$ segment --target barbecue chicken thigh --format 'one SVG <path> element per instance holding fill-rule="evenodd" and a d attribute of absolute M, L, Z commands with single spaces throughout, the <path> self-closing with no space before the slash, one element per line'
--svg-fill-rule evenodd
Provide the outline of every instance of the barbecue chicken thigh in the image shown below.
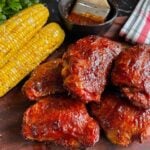
<path fill-rule="evenodd" d="M 106 134 L 107 137 L 112 143 L 121 145 L 122 146 L 128 146 L 132 141 L 136 139 L 140 140 L 140 142 L 145 139 L 149 137 L 150 137 L 150 109 L 145 110 L 141 108 L 136 107 L 130 104 L 126 99 L 118 97 L 118 96 L 113 93 L 107 93 L 102 96 L 101 103 L 100 105 L 94 104 L 91 105 L 91 108 L 92 114 L 96 119 Z"/>
<path fill-rule="evenodd" d="M 99 127 L 97 123 L 94 119 L 89 116 L 85 106 L 82 102 L 67 98 L 53 98 L 49 97 L 43 99 L 39 101 L 34 105 L 32 106 L 25 112 L 23 120 L 23 127 L 22 131 L 25 138 L 27 139 L 41 141 L 54 142 L 57 144 L 59 144 L 69 148 L 79 148 L 92 146 L 97 142 L 99 141 Z"/>
<path fill-rule="evenodd" d="M 128 50 L 124 51 L 121 53 L 116 61 L 114 69 L 112 75 L 112 81 L 115 85 L 120 87 L 124 95 L 135 105 L 139 107 L 146 108 L 150 108 L 150 46 L 146 45 L 139 45 L 129 48 Z"/>
<path fill-rule="evenodd" d="M 118 56 L 122 49 L 121 45 L 115 42 L 108 39 L 96 36 L 89 36 L 79 40 L 68 48 L 68 51 L 64 54 L 63 59 L 63 65 L 62 74 L 64 81 L 64 85 L 67 90 L 75 97 L 80 99 L 84 102 L 87 103 L 91 101 L 99 102 L 100 100 L 101 94 L 104 90 L 109 72 L 112 64 L 112 61 Z"/>
<path fill-rule="evenodd" d="M 62 60 L 58 58 L 59 59 L 52 60 L 47 62 L 40 65 L 35 69 L 31 75 L 31 76 L 24 85 L 22 91 L 23 89 L 23 92 L 26 96 L 27 97 L 31 100 L 36 100 L 44 96 L 48 96 L 48 95 L 57 93 L 61 93 L 65 91 L 63 87 L 63 80 L 61 74 L 62 64 Z"/>

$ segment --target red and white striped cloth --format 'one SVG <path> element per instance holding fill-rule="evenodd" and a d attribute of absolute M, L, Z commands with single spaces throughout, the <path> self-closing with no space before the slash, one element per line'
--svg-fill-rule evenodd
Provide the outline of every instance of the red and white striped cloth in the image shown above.
<path fill-rule="evenodd" d="M 140 0 L 137 5 L 133 12 L 125 24 L 122 28 L 120 32 L 120 36 L 124 36 L 127 41 L 131 41 L 132 43 L 149 44 L 150 44 L 150 0 Z"/>

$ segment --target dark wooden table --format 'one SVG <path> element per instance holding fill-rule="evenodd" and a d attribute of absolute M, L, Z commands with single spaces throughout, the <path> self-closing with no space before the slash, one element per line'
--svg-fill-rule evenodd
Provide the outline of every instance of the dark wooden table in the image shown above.
<path fill-rule="evenodd" d="M 22 95 L 21 90 L 22 84 L 25 82 L 23 81 L 5 96 L 2 98 L 0 98 L 0 150 L 64 150 L 62 147 L 56 146 L 52 144 L 49 144 L 34 142 L 27 141 L 22 137 L 21 132 L 21 127 L 23 112 L 33 103 L 29 103 L 27 99 Z M 111 38 L 115 37 L 118 33 L 121 26 L 125 21 L 127 17 L 121 17 L 123 16 L 127 16 L 131 13 L 137 2 L 137 0 L 116 0 L 120 10 L 119 16 L 116 20 L 113 25 L 110 29 L 106 34 L 107 37 L 111 37 Z M 87 148 L 87 150 L 143 150 L 150 150 L 150 141 L 146 141 L 142 144 L 135 142 L 132 144 L 127 148 L 120 147 L 112 144 L 106 139 L 103 136 L 98 144 L 91 148 Z M 51 20 L 61 23 L 60 20 L 58 13 L 56 0 L 44 0 L 45 4 L 47 1 L 47 4 L 52 13 L 50 21 Z M 56 51 L 51 57 L 51 58 L 60 56 L 64 51 L 66 49 L 66 45 L 64 45 Z"/>

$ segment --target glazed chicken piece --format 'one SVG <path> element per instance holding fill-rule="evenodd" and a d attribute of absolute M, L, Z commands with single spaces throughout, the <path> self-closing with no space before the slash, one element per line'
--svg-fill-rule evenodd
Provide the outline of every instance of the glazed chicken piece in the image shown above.
<path fill-rule="evenodd" d="M 124 51 L 121 53 L 116 61 L 114 69 L 112 75 L 112 80 L 115 85 L 120 87 L 125 96 L 135 105 L 139 107 L 146 108 L 150 108 L 150 46 L 146 45 L 139 45 L 128 49 L 129 50 Z"/>
<path fill-rule="evenodd" d="M 24 84 L 23 89 L 22 89 L 24 94 L 31 100 L 36 100 L 44 96 L 49 96 L 47 95 L 58 93 L 62 93 L 65 91 L 63 87 L 63 80 L 61 76 L 62 62 L 62 60 L 58 58 L 59 59 L 52 60 L 40 65 L 35 69 L 31 75 L 31 76 L 28 81 Z"/>
<path fill-rule="evenodd" d="M 141 142 L 145 139 L 149 137 L 150 137 L 150 109 L 145 110 L 134 106 L 130 104 L 127 100 L 123 98 L 119 98 L 118 96 L 113 93 L 107 93 L 102 96 L 101 105 L 93 104 L 92 104 L 91 108 L 93 116 L 94 116 L 101 126 L 106 134 L 107 137 L 112 143 L 121 145 L 122 146 L 128 146 L 132 141 L 137 139 Z"/>
<path fill-rule="evenodd" d="M 99 140 L 99 127 L 97 123 L 94 119 L 90 117 L 86 109 L 86 107 L 82 102 L 74 100 L 72 100 L 69 98 L 53 98 L 49 97 L 43 99 L 39 101 L 34 105 L 32 106 L 25 112 L 23 120 L 23 127 L 22 131 L 25 138 L 27 139 L 40 141 L 53 142 L 64 146 L 68 148 L 80 148 L 92 146 Z"/>
<path fill-rule="evenodd" d="M 108 39 L 96 36 L 89 36 L 79 40 L 74 44 L 73 44 L 69 47 L 67 52 L 64 54 L 63 59 L 63 66 L 62 75 L 64 79 L 64 85 L 69 92 L 76 97 L 80 99 L 84 102 L 87 103 L 91 101 L 99 102 L 100 100 L 101 94 L 103 91 L 105 87 L 107 80 L 108 74 L 110 70 L 112 63 L 113 60 L 118 56 L 122 49 L 121 45 L 115 42 Z"/>

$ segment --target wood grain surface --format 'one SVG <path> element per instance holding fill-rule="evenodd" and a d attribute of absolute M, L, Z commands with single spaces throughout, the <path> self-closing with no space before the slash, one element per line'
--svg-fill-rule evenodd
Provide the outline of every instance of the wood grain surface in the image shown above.
<path fill-rule="evenodd" d="M 21 132 L 22 118 L 23 114 L 27 107 L 28 107 L 34 103 L 29 102 L 22 94 L 21 92 L 21 88 L 23 84 L 26 79 L 19 84 L 19 85 L 12 90 L 5 96 L 1 98 L 0 99 L 0 150 L 65 150 L 62 147 L 54 145 L 50 143 L 42 143 L 27 141 L 23 138 Z M 103 136 L 102 135 L 100 142 L 95 145 L 95 146 L 91 148 L 87 148 L 87 150 L 150 150 L 150 139 L 141 144 L 136 142 L 132 143 L 129 147 L 125 148 L 117 146 L 112 144 Z M 123 39 L 118 38 L 118 34 L 121 27 L 125 21 L 126 21 L 127 17 L 118 17 L 115 21 L 111 28 L 109 30 L 105 35 L 105 36 L 116 40 L 123 41 Z M 52 59 L 56 57 L 60 57 L 66 49 L 68 42 L 64 42 L 66 43 L 54 53 L 49 59 Z M 52 16 L 57 20 L 58 19 L 56 14 L 56 16 Z M 52 7 L 56 7 L 56 4 L 52 5 L 50 6 Z"/>

